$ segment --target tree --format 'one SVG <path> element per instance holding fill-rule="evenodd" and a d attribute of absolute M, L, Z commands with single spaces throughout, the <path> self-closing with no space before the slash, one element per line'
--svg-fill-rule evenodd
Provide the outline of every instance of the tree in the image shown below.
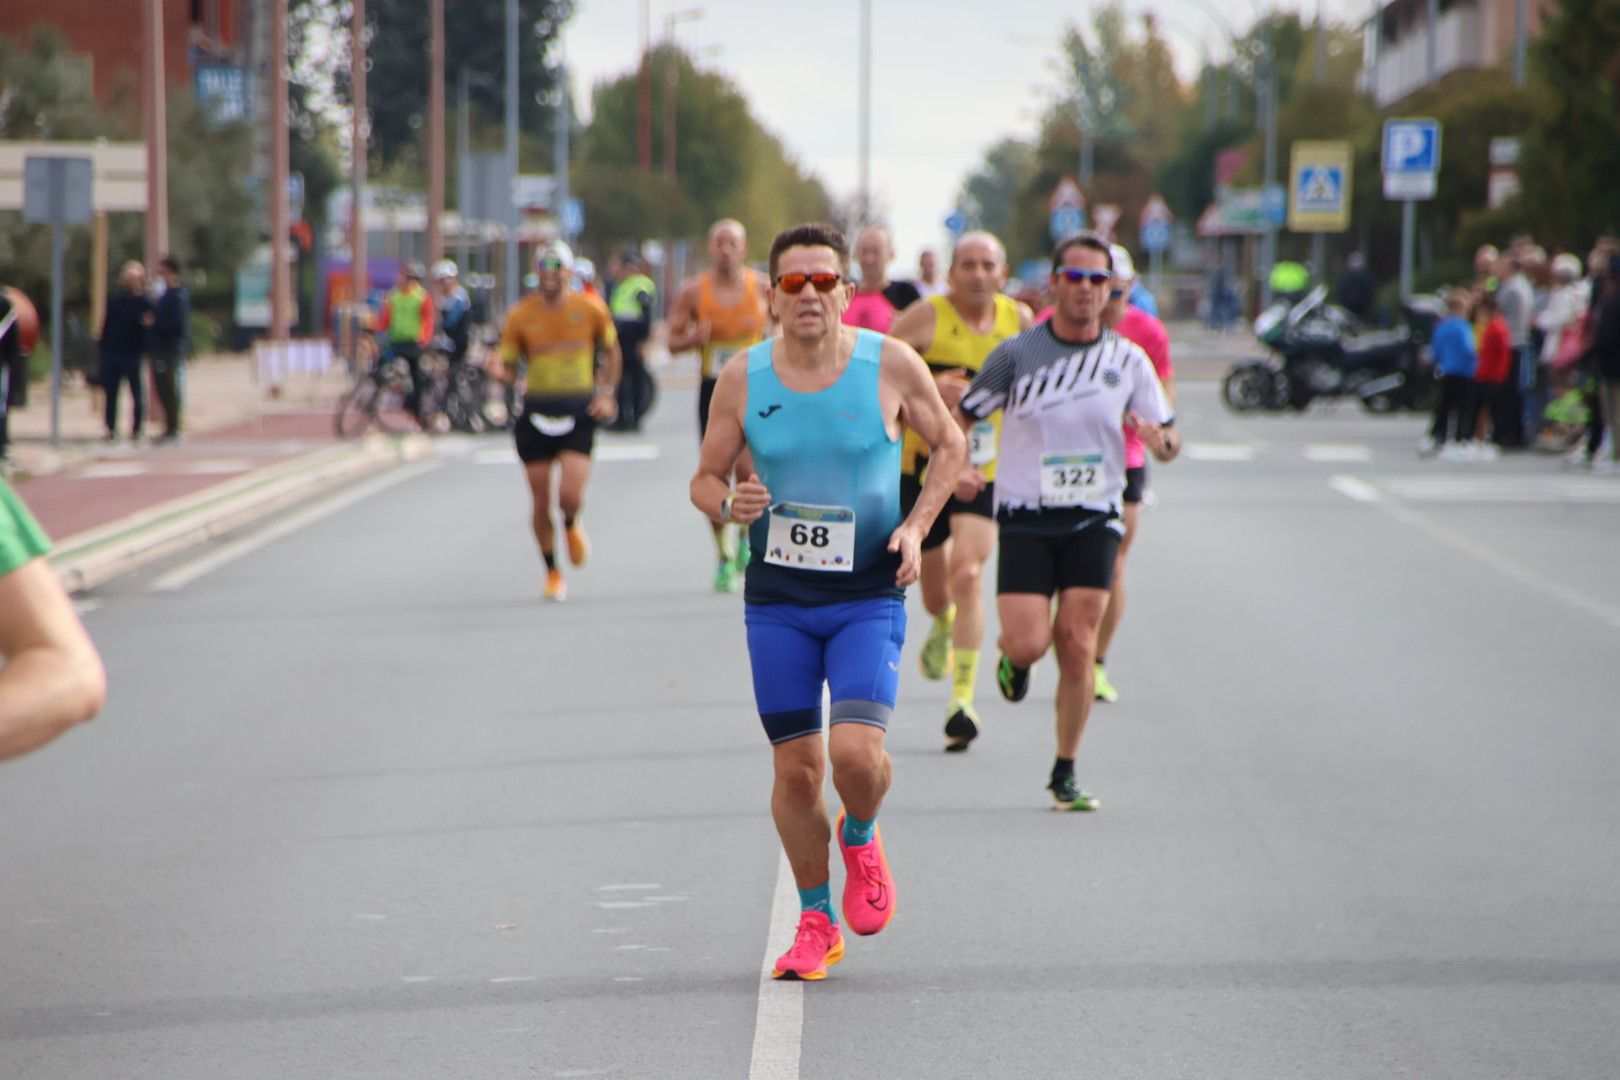
<path fill-rule="evenodd" d="M 1529 128 L 1520 170 L 1524 190 L 1519 200 L 1538 238 L 1582 251 L 1596 235 L 1620 228 L 1620 188 L 1614 181 L 1620 174 L 1620 7 L 1611 0 L 1564 0 L 1556 12 L 1545 21 L 1540 39 L 1532 46 L 1536 78 L 1547 88 L 1548 98 Z"/>
<path fill-rule="evenodd" d="M 1008 137 L 996 143 L 986 152 L 983 164 L 965 181 L 958 199 L 958 205 L 974 226 L 1001 236 L 1009 234 L 1012 223 L 1012 208 L 1019 194 L 1028 183 L 1035 166 L 1035 150 L 1030 144 Z"/>
<path fill-rule="evenodd" d="M 398 162 L 417 169 L 422 167 L 429 76 L 427 58 L 429 32 L 426 0 L 368 0 L 368 107 L 371 123 L 371 153 L 379 167 Z M 469 98 L 476 125 L 502 125 L 505 105 L 505 5 L 503 0 L 446 0 L 446 80 L 452 94 L 461 71 L 493 76 L 469 84 Z M 519 21 L 524 33 L 519 43 L 519 126 L 521 131 L 545 133 L 540 140 L 540 153 L 549 154 L 552 102 L 560 71 L 549 59 L 553 43 L 574 7 L 573 0 L 519 0 Z M 330 38 L 346 56 L 351 5 L 346 1 L 329 7 Z M 351 90 L 346 63 L 333 68 L 333 98 L 347 106 Z"/>
<path fill-rule="evenodd" d="M 827 217 L 831 205 L 824 187 L 792 159 L 779 139 L 760 126 L 738 88 L 721 75 L 697 69 L 686 52 L 669 45 L 651 53 L 653 145 L 656 178 L 637 170 L 638 79 L 635 71 L 600 84 L 593 90 L 593 120 L 583 134 L 572 180 L 586 210 L 587 243 L 612 245 L 662 234 L 674 239 L 700 239 L 714 219 L 736 217 L 758 241 L 796 222 Z M 668 144 L 663 119 L 672 70 L 676 79 L 676 179 L 672 189 L 662 170 Z M 627 214 L 625 200 L 641 208 Z"/>

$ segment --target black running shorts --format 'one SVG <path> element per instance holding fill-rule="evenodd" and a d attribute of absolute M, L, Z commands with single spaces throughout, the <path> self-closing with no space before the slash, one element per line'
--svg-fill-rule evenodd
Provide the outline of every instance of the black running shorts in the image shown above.
<path fill-rule="evenodd" d="M 1068 588 L 1112 589 L 1115 565 L 1121 541 L 1120 519 L 1108 514 L 1084 512 L 1074 518 L 1079 527 L 1056 529 L 1050 520 L 1035 527 L 1019 527 L 1018 512 L 1013 512 L 1013 521 L 1003 514 L 999 537 L 997 594 L 1036 594 L 1049 596 Z M 1053 518 L 1050 511 L 1034 518 Z"/>
<path fill-rule="evenodd" d="M 581 404 L 528 399 L 513 428 L 516 447 L 520 460 L 526 464 L 553 460 L 562 452 L 574 452 L 591 456 L 597 422 Z"/>

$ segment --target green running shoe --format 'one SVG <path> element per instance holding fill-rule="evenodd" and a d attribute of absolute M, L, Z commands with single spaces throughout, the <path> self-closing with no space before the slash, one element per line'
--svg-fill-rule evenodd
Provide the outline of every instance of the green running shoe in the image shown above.
<path fill-rule="evenodd" d="M 1111 704 L 1119 700 L 1118 692 L 1109 679 L 1104 665 L 1098 662 L 1094 667 L 1094 696 L 1096 700 Z"/>
<path fill-rule="evenodd" d="M 1006 656 L 1002 655 L 999 659 L 997 670 L 997 683 L 1002 695 L 1007 701 L 1015 703 L 1022 701 L 1027 694 L 1030 680 L 1031 669 L 1026 667 L 1018 667 L 1012 664 Z"/>
<path fill-rule="evenodd" d="M 1100 807 L 1100 798 L 1080 788 L 1072 774 L 1053 779 L 1048 786 L 1055 810 L 1084 812 L 1097 811 Z"/>
<path fill-rule="evenodd" d="M 950 638 L 954 623 L 955 608 L 953 604 L 934 619 L 919 654 L 920 667 L 925 678 L 935 681 L 943 679 L 950 668 L 952 652 Z"/>
<path fill-rule="evenodd" d="M 964 701 L 953 701 L 944 728 L 947 752 L 964 752 L 980 733 L 980 721 L 971 703 Z"/>
<path fill-rule="evenodd" d="M 713 581 L 713 590 L 717 593 L 732 593 L 736 591 L 738 586 L 736 572 L 730 559 L 720 561 L 717 565 Z"/>
<path fill-rule="evenodd" d="M 751 557 L 751 548 L 747 528 L 740 528 L 738 533 L 735 556 L 733 562 L 733 567 L 736 574 L 741 575 L 745 573 Z"/>

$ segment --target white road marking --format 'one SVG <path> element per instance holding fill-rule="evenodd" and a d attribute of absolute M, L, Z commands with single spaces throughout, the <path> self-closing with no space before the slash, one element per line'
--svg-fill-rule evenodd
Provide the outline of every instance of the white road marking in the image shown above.
<path fill-rule="evenodd" d="M 1431 520 L 1422 514 L 1394 500 L 1384 498 L 1368 485 L 1353 477 L 1336 477 L 1369 487 L 1375 497 L 1370 502 L 1379 509 L 1404 524 L 1422 531 L 1441 543 L 1488 566 L 1503 576 L 1585 613 L 1614 629 L 1620 630 L 1620 609 L 1613 608 L 1524 567 L 1491 548 Z"/>
<path fill-rule="evenodd" d="M 254 467 L 255 462 L 245 459 L 220 459 L 193 462 L 175 470 L 183 474 L 194 475 L 220 475 L 229 473 L 246 472 Z"/>
<path fill-rule="evenodd" d="M 491 984 L 507 984 L 529 982 L 533 982 L 537 981 L 537 976 L 508 976 L 506 977 L 496 977 L 488 979 Z"/>
<path fill-rule="evenodd" d="M 629 928 L 625 927 L 614 927 L 610 928 L 593 928 L 590 932 L 594 934 L 619 934 L 629 932 Z"/>
<path fill-rule="evenodd" d="M 656 906 L 652 901 L 599 901 L 596 906 L 602 909 L 611 910 L 626 910 L 644 908 Z"/>
<path fill-rule="evenodd" d="M 620 976 L 614 978 L 613 981 L 618 982 L 636 982 L 645 981 L 643 977 L 633 976 Z"/>
<path fill-rule="evenodd" d="M 1470 501 L 1484 502 L 1611 503 L 1620 502 L 1620 484 L 1603 477 L 1584 477 L 1532 475 L 1475 475 L 1441 474 L 1432 476 L 1393 478 L 1386 485 L 1392 494 L 1409 501 L 1465 502 Z"/>
<path fill-rule="evenodd" d="M 372 913 L 360 913 L 355 916 L 356 920 L 369 921 L 383 921 L 387 919 L 387 915 Z"/>
<path fill-rule="evenodd" d="M 760 982 L 749 1080 L 799 1080 L 803 1030 L 803 983 L 797 980 L 779 981 L 772 978 L 775 959 L 790 941 L 800 913 L 797 889 L 784 851 L 779 857 L 779 867 Z"/>
<path fill-rule="evenodd" d="M 140 463 L 130 462 L 124 463 L 111 462 L 90 465 L 79 471 L 78 476 L 85 479 L 108 479 L 125 478 L 143 475 L 149 472 L 149 467 Z"/>
<path fill-rule="evenodd" d="M 1254 460 L 1258 448 L 1250 444 L 1202 442 L 1194 440 L 1188 442 L 1182 452 L 1183 456 L 1196 461 L 1229 462 L 1245 462 Z"/>
<path fill-rule="evenodd" d="M 1372 460 L 1373 454 L 1371 447 L 1357 444 L 1307 444 L 1302 452 L 1308 461 L 1328 463 L 1363 462 Z"/>
<path fill-rule="evenodd" d="M 599 886 L 598 891 L 606 892 L 623 891 L 653 891 L 663 888 L 659 883 L 633 883 L 631 884 L 616 884 Z"/>
<path fill-rule="evenodd" d="M 1378 502 L 1383 495 L 1372 485 L 1354 476 L 1340 474 L 1331 478 L 1328 483 L 1330 488 L 1356 501 L 1365 502 Z"/>
<path fill-rule="evenodd" d="M 183 588 L 210 572 L 260 549 L 282 538 L 437 466 L 436 462 L 419 462 L 398 468 L 358 485 L 282 519 L 255 534 L 227 544 L 158 578 L 150 587 L 153 592 L 175 591 Z"/>
<path fill-rule="evenodd" d="M 406 976 L 402 977 L 402 981 L 409 983 L 422 983 L 436 980 L 435 976 L 416 975 L 418 976 Z"/>

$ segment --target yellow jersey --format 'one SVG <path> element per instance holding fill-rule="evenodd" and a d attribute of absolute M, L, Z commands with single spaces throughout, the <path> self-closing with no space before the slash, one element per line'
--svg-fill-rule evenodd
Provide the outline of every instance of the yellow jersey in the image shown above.
<path fill-rule="evenodd" d="M 768 313 L 758 290 L 758 276 L 754 270 L 744 267 L 741 272 L 742 297 L 732 304 L 722 305 L 714 293 L 712 273 L 705 272 L 698 279 L 697 320 L 710 326 L 710 340 L 700 347 L 702 379 L 715 379 L 729 357 L 763 340 Z"/>
<path fill-rule="evenodd" d="M 935 375 L 962 369 L 970 375 L 977 372 L 997 345 L 1021 331 L 1018 303 L 1009 297 L 998 293 L 994 298 L 994 320 L 989 334 L 981 334 L 968 325 L 945 295 L 933 295 L 923 299 L 936 310 L 932 344 L 922 355 Z M 995 460 L 1002 419 L 1000 411 L 975 425 L 969 437 L 970 463 L 981 470 L 989 481 L 995 478 Z M 928 456 L 928 445 L 913 431 L 907 430 L 902 451 L 902 473 L 919 476 Z"/>
<path fill-rule="evenodd" d="M 611 347 L 617 340 L 612 316 L 598 297 L 568 292 L 559 304 L 549 304 L 538 293 L 525 297 L 507 314 L 499 347 L 503 361 L 513 363 L 521 356 L 528 360 L 526 397 L 556 399 L 590 397 L 594 392 L 596 346 Z"/>

